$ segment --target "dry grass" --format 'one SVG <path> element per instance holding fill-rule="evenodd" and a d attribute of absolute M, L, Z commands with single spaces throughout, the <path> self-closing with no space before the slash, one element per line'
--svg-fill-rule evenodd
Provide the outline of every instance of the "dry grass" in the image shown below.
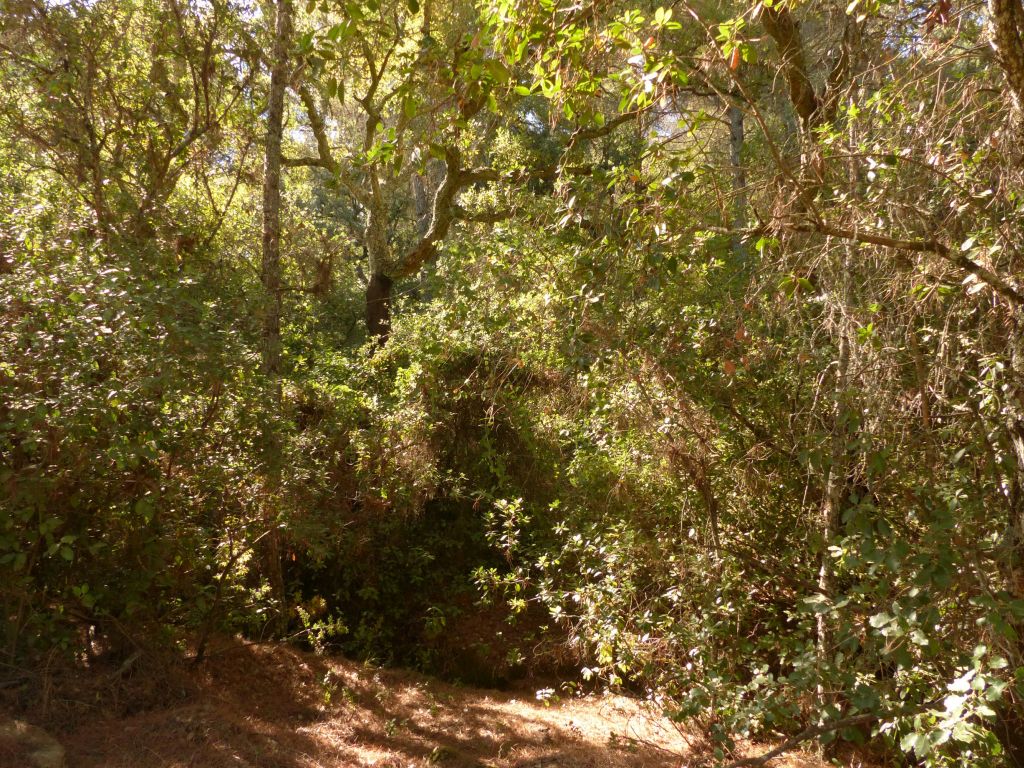
<path fill-rule="evenodd" d="M 53 696 L 43 713 L 28 711 L 27 716 L 48 728 L 67 748 L 68 764 L 77 768 L 323 768 L 361 767 L 402 768 L 677 768 L 700 765 L 708 758 L 704 741 L 647 712 L 639 701 L 617 696 L 567 697 L 546 706 L 536 700 L 533 687 L 503 692 L 455 686 L 409 672 L 376 669 L 341 660 L 323 658 L 288 647 L 257 647 L 224 640 L 207 662 L 195 669 L 182 665 L 160 667 L 159 687 L 141 678 L 155 675 L 140 666 L 127 681 L 118 680 L 119 694 L 98 696 L 103 705 L 89 705 L 101 686 L 111 687 L 109 670 L 55 679 Z M 819 768 L 825 764 L 805 755 L 793 755 L 772 765 Z M 13 766 L 0 743 L 0 767 Z"/>

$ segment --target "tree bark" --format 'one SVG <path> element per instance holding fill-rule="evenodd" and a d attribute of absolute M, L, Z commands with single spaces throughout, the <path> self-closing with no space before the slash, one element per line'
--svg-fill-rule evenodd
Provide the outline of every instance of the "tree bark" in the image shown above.
<path fill-rule="evenodd" d="M 833 402 L 833 425 L 830 449 L 830 465 L 825 486 L 820 513 L 821 525 L 824 544 L 819 563 L 818 589 L 830 602 L 835 600 L 835 576 L 832 557 L 829 548 L 840 533 L 842 507 L 847 481 L 848 458 L 847 453 L 849 410 L 847 395 L 850 358 L 850 342 L 847 324 L 844 316 L 839 328 L 839 346 Z M 819 663 L 824 671 L 831 662 L 834 643 L 834 630 L 829 612 L 822 612 L 817 615 L 817 650 Z M 834 694 L 826 689 L 822 680 L 818 687 L 819 706 L 823 709 L 834 704 Z M 842 280 L 848 283 L 849 263 L 844 259 Z M 845 305 L 848 297 L 844 295 L 843 300 Z M 840 310 L 845 314 L 845 306 Z"/>
<path fill-rule="evenodd" d="M 732 181 L 732 220 L 730 229 L 737 232 L 745 229 L 747 225 L 747 207 L 748 209 L 746 172 L 743 162 L 742 153 L 745 139 L 744 122 L 744 114 L 737 101 L 734 97 L 729 103 L 727 111 L 730 129 L 729 152 Z M 747 249 L 740 236 L 735 234 L 732 243 L 733 253 L 741 264 L 746 261 Z"/>
<path fill-rule="evenodd" d="M 1024 104 L 1024 6 L 1020 0 L 988 0 L 992 27 L 992 43 L 995 50 L 997 59 L 1004 73 L 1010 92 L 1011 102 L 1016 118 L 1020 119 Z"/>
<path fill-rule="evenodd" d="M 276 19 L 268 108 L 263 199 L 262 263 L 261 276 L 263 289 L 262 338 L 262 370 L 271 387 L 271 409 L 275 415 L 280 411 L 282 396 L 280 376 L 281 358 L 281 265 L 280 260 L 282 147 L 284 120 L 284 99 L 288 76 L 288 50 L 292 25 L 290 0 L 277 0 L 275 7 Z M 265 539 L 261 554 L 265 571 L 276 601 L 283 608 L 285 595 L 280 552 L 280 538 L 276 530 L 276 511 L 281 482 L 281 445 L 276 430 L 277 418 L 270 418 L 264 436 L 266 483 L 263 516 L 269 532 Z"/>
<path fill-rule="evenodd" d="M 264 308 L 262 320 L 262 367 L 264 374 L 273 379 L 276 389 L 280 386 L 277 380 L 280 368 L 281 347 L 280 328 L 281 298 L 280 231 L 282 145 L 285 90 L 287 86 L 287 49 L 291 28 L 289 0 L 279 0 L 276 4 L 276 27 L 268 108 L 263 193 L 262 262 L 261 276 L 264 293 Z"/>
<path fill-rule="evenodd" d="M 808 130 L 814 127 L 821 104 L 811 79 L 798 23 L 787 6 L 764 8 L 762 19 L 765 29 L 778 47 L 782 62 L 782 72 L 789 88 L 790 100 L 800 119 L 802 128 Z"/>
<path fill-rule="evenodd" d="M 1009 338 L 1010 354 L 1010 385 L 1005 406 L 1005 427 L 1014 460 L 1013 472 L 1009 479 L 1010 501 L 1003 545 L 1002 568 L 1005 587 L 1012 600 L 1024 601 L 1024 333 L 1024 310 L 1016 307 Z M 1006 756 L 1007 765 L 1016 768 L 1024 768 L 1024 705 L 1014 687 L 1009 686 L 1006 693 L 1007 698 L 1001 705 L 996 730 Z M 1004 643 L 1011 670 L 1024 666 L 1024 625 L 1016 621 L 1014 628 L 1017 637 Z"/>
<path fill-rule="evenodd" d="M 819 564 L 818 591 L 833 605 L 837 597 L 834 561 L 830 548 L 841 533 L 843 504 L 847 497 L 851 459 L 849 452 L 851 411 L 850 397 L 851 329 L 853 275 L 852 271 L 856 256 L 853 244 L 845 241 L 842 245 L 842 254 L 839 265 L 839 283 L 837 315 L 838 351 L 833 399 L 833 421 L 830 448 L 830 459 L 820 511 L 820 521 L 824 542 Z M 822 674 L 818 687 L 819 706 L 823 714 L 827 709 L 836 707 L 836 695 L 826 687 L 828 680 L 826 674 L 834 660 L 835 628 L 830 611 L 817 614 L 817 657 Z M 851 158 L 848 168 L 849 192 L 852 198 L 857 194 L 857 170 L 855 162 Z M 856 140 L 851 125 L 848 141 L 852 158 Z"/>
<path fill-rule="evenodd" d="M 368 332 L 376 341 L 379 346 L 384 346 L 390 334 L 391 324 L 391 317 L 390 312 L 393 281 L 390 277 L 380 272 L 373 272 L 366 289 L 366 319 Z"/>

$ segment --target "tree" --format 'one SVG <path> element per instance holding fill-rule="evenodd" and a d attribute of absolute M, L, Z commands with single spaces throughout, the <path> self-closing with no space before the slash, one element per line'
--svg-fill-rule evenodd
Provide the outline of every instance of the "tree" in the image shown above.
<path fill-rule="evenodd" d="M 0 105 L 4 129 L 36 149 L 48 168 L 65 180 L 69 189 L 91 212 L 98 237 L 143 240 L 165 239 L 179 253 L 197 245 L 195 235 L 170 216 L 169 203 L 182 179 L 193 179 L 207 190 L 220 169 L 210 158 L 226 148 L 231 123 L 245 120 L 255 71 L 238 19 L 224 2 L 214 2 L 205 10 L 171 1 L 162 4 L 73 2 L 55 6 L 31 0 L 9 2 L 0 31 L 7 81 L 11 86 Z M 202 224 L 215 233 L 216 219 Z"/>
<path fill-rule="evenodd" d="M 367 329 L 381 344 L 388 337 L 392 288 L 396 281 L 416 275 L 436 256 L 456 222 L 494 223 L 510 216 L 514 207 L 513 196 L 526 191 L 528 182 L 554 179 L 593 142 L 633 119 L 655 100 L 649 88 L 642 103 L 627 99 L 622 109 L 635 104 L 635 109 L 607 120 L 593 104 L 603 72 L 591 72 L 586 87 L 591 104 L 567 107 L 564 120 L 555 121 L 543 104 L 522 98 L 538 90 L 548 98 L 564 98 L 560 71 L 549 78 L 540 60 L 530 77 L 515 71 L 523 61 L 529 38 L 508 43 L 516 52 L 508 58 L 495 48 L 498 28 L 469 4 L 454 2 L 439 9 L 434 1 L 418 5 L 398 1 L 347 5 L 333 13 L 322 3 L 323 25 L 306 31 L 300 40 L 302 80 L 296 85 L 318 153 L 313 157 L 285 157 L 287 167 L 313 166 L 327 170 L 359 212 L 359 237 L 366 255 L 369 274 L 366 287 Z M 502 130 L 528 134 L 543 130 L 545 117 L 551 120 L 550 136 L 562 157 L 555 162 L 535 158 L 497 165 L 489 149 Z M 564 36 L 594 34 L 587 17 L 569 21 L 558 31 Z M 475 190 L 477 203 L 468 207 L 462 201 L 468 191 Z M 615 35 L 620 41 L 636 31 L 620 26 Z M 569 172 L 588 173 L 590 168 L 569 168 Z"/>
<path fill-rule="evenodd" d="M 471 654 L 481 669 L 510 669 L 516 633 L 470 640 L 496 618 L 521 617 L 526 654 L 540 634 L 579 664 L 581 677 L 632 686 L 707 732 L 724 764 L 739 738 L 784 734 L 783 749 L 806 741 L 871 740 L 891 757 L 935 766 L 1021 763 L 1024 602 L 1024 172 L 1020 163 L 1020 0 L 991 0 L 988 14 L 950 2 L 576 3 L 553 0 L 276 0 L 260 10 L 232 2 L 8 0 L 0 35 L 0 611 L 10 664 L 62 644 L 76 654 L 121 653 L 169 639 L 201 656 L 218 631 L 298 636 L 316 648 L 449 670 Z M 481 586 L 507 599 L 482 621 L 474 590 Z M 368 358 L 355 328 L 364 314 L 376 353 Z M 395 296 L 404 295 L 402 320 L 390 327 Z"/>
<path fill-rule="evenodd" d="M 281 171 L 285 97 L 289 72 L 288 50 L 292 33 L 292 10 L 290 0 L 278 0 L 274 7 L 273 53 L 268 100 L 262 212 L 263 216 L 261 281 L 264 292 L 262 318 L 262 370 L 271 388 L 271 409 L 273 416 L 268 422 L 265 451 L 267 468 L 266 504 L 268 508 L 265 516 L 268 532 L 264 554 L 267 572 L 276 597 L 282 605 L 285 595 L 281 566 L 281 549 L 276 520 L 276 506 L 280 491 L 282 457 L 279 437 L 276 432 L 282 397 L 281 372 L 281 318 L 282 296 L 281 257 L 281 198 L 282 186 Z"/>

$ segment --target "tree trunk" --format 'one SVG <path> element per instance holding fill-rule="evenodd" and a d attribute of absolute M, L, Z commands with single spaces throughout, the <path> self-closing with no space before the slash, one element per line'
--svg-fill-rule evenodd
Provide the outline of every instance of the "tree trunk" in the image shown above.
<path fill-rule="evenodd" d="M 1010 386 L 1005 406 L 1006 428 L 1014 460 L 1014 470 L 1010 479 L 1010 504 L 1003 545 L 1002 569 L 1005 587 L 1012 600 L 1024 601 L 1024 336 L 1021 332 L 1024 321 L 1024 310 L 1016 309 L 1010 336 Z M 1013 768 L 1024 768 L 1024 702 L 1011 685 L 1006 692 L 1007 699 L 1001 704 L 996 731 L 1006 755 L 1006 763 Z M 1024 666 L 1024 648 L 1020 639 L 1024 634 L 1024 626 L 1018 623 L 1015 627 L 1017 637 L 1004 643 L 1011 670 Z"/>
<path fill-rule="evenodd" d="M 1024 422 L 1012 426 L 1011 438 L 1016 456 L 1015 476 L 1011 480 L 1011 499 L 1009 519 L 1004 544 L 1004 578 L 1010 597 L 1014 600 L 1024 600 L 1024 454 Z M 1006 755 L 1006 765 L 1012 768 L 1024 768 L 1024 702 L 1014 687 L 1010 685 L 1005 692 L 1006 699 L 1000 704 L 995 731 Z M 1010 661 L 1010 669 L 1018 669 L 1022 664 L 1022 646 L 1020 638 L 1024 627 L 1018 623 L 1014 627 L 1017 637 L 1003 644 Z"/>
<path fill-rule="evenodd" d="M 856 256 L 853 245 L 847 242 L 843 244 L 838 277 L 839 284 L 836 328 L 838 335 L 838 351 L 833 398 L 833 417 L 830 447 L 830 460 L 820 511 L 820 521 L 824 544 L 819 563 L 818 590 L 832 605 L 836 599 L 836 581 L 833 558 L 829 548 L 841 533 L 842 507 L 847 495 L 849 468 L 852 460 L 849 454 L 851 407 L 850 401 L 851 323 L 853 296 L 852 272 Z M 835 650 L 835 629 L 830 611 L 817 614 L 817 657 L 823 676 L 833 662 Z M 819 706 L 823 715 L 827 708 L 835 708 L 836 695 L 826 687 L 828 680 L 824 675 L 818 685 Z M 851 197 L 856 194 L 856 166 L 851 159 L 848 171 Z M 851 126 L 848 147 L 856 147 L 855 138 Z"/>
<path fill-rule="evenodd" d="M 290 24 L 288 0 L 278 0 L 276 34 L 269 96 L 263 198 L 262 263 L 261 278 L 264 291 L 262 325 L 262 370 L 273 382 L 275 389 L 280 386 L 277 380 L 280 368 L 281 343 L 280 332 L 281 292 L 280 239 L 281 171 L 284 95 L 287 83 L 286 38 Z"/>
<path fill-rule="evenodd" d="M 839 328 L 840 336 L 833 404 L 833 425 L 830 450 L 830 462 L 820 512 L 821 526 L 824 544 L 819 563 L 818 589 L 830 602 L 835 600 L 835 577 L 830 547 L 840 532 L 842 506 L 847 480 L 848 459 L 847 455 L 849 408 L 847 395 L 850 358 L 850 343 L 847 325 L 844 317 Z M 830 614 L 822 611 L 817 617 L 817 650 L 819 663 L 823 671 L 831 664 L 834 651 L 834 630 Z M 834 705 L 835 697 L 821 682 L 818 689 L 819 705 L 822 709 Z M 844 258 L 842 281 L 847 282 L 849 265 Z M 844 295 L 844 304 L 848 297 Z"/>
<path fill-rule="evenodd" d="M 737 102 L 738 94 L 734 94 L 734 98 L 730 102 L 727 110 L 730 129 L 729 151 L 732 182 L 732 216 L 731 229 L 739 232 L 747 227 L 747 184 L 745 168 L 743 164 L 742 153 L 745 139 L 744 132 L 744 114 Z M 739 263 L 743 264 L 746 260 L 746 247 L 739 234 L 734 234 L 732 240 L 732 250 Z"/>
<path fill-rule="evenodd" d="M 390 311 L 393 280 L 383 273 L 376 272 L 371 275 L 366 291 L 366 316 L 367 328 L 370 336 L 376 340 L 379 346 L 383 346 L 389 338 L 391 323 Z"/>
<path fill-rule="evenodd" d="M 285 594 L 281 564 L 280 538 L 276 529 L 277 508 L 281 482 L 281 447 L 277 429 L 277 415 L 281 407 L 282 394 L 280 376 L 281 350 L 281 274 L 280 253 L 281 165 L 284 118 L 284 99 L 288 76 L 287 67 L 288 48 L 291 34 L 291 0 L 277 0 L 275 33 L 268 109 L 263 200 L 262 264 L 261 278 L 264 291 L 262 321 L 262 370 L 271 387 L 271 409 L 274 416 L 268 419 L 264 438 L 266 481 L 263 515 L 264 523 L 270 532 L 265 538 L 261 554 L 265 572 L 282 617 Z M 278 618 L 278 629 L 283 629 L 284 618 Z"/>
<path fill-rule="evenodd" d="M 996 53 L 996 57 L 1004 73 L 1010 94 L 1010 101 L 1015 117 L 1019 120 L 1024 109 L 1024 6 L 1020 0 L 989 0 L 989 10 L 992 27 L 992 43 Z"/>

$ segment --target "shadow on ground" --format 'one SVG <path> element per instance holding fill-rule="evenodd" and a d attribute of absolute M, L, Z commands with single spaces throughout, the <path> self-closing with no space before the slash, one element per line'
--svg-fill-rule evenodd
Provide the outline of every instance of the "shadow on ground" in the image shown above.
<path fill-rule="evenodd" d="M 157 675 L 141 666 L 115 678 L 120 689 L 111 707 L 110 670 L 91 670 L 93 688 L 80 678 L 53 678 L 46 710 L 26 713 L 65 744 L 69 766 L 84 768 L 331 768 L 370 766 L 398 768 L 441 766 L 456 768 L 671 768 L 704 763 L 703 744 L 649 713 L 636 701 L 616 696 L 565 698 L 546 706 L 536 701 L 533 689 L 503 692 L 455 686 L 409 672 L 377 669 L 342 660 L 320 657 L 288 647 L 248 645 L 223 638 L 205 662 L 195 668 L 181 662 Z M 785 764 L 815 766 L 822 764 L 794 756 Z M 97 680 L 107 686 L 101 697 Z"/>

